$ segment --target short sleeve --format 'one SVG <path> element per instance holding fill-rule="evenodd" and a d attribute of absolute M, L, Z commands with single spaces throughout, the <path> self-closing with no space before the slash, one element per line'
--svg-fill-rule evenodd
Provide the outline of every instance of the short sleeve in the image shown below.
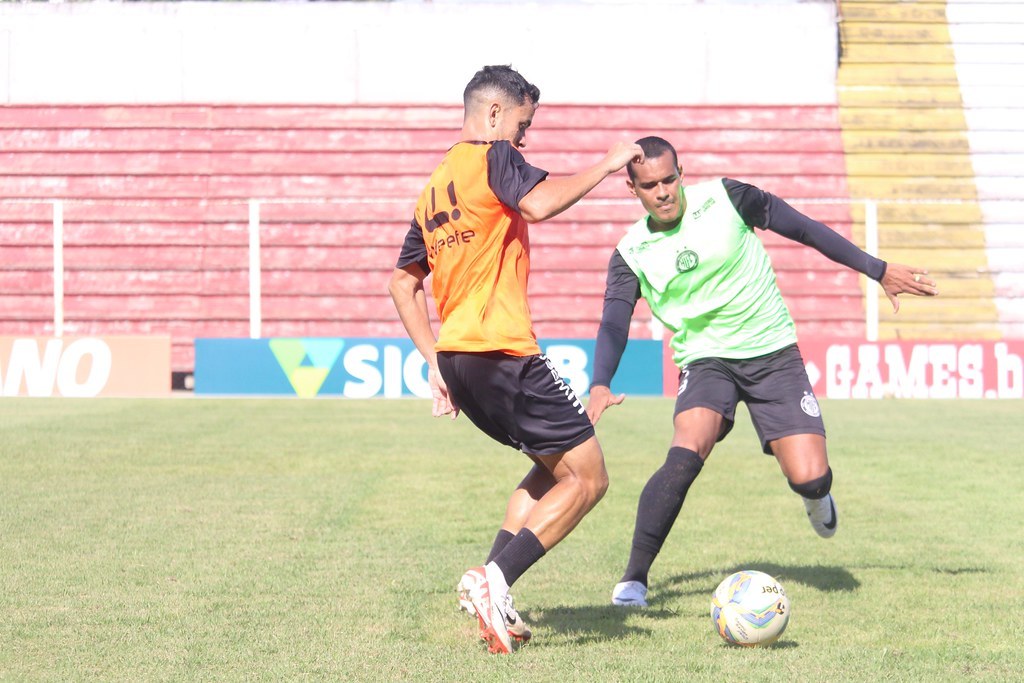
<path fill-rule="evenodd" d="M 731 178 L 723 178 L 723 184 L 737 212 L 747 225 L 764 229 L 769 221 L 768 210 L 770 195 L 757 187 Z"/>
<path fill-rule="evenodd" d="M 415 219 L 411 223 L 410 228 L 406 235 L 399 257 L 396 268 L 403 268 L 410 265 L 415 264 L 419 265 L 424 273 L 429 273 L 430 269 L 428 264 L 426 247 L 423 238 L 422 230 Z"/>
<path fill-rule="evenodd" d="M 493 143 L 487 153 L 488 169 L 488 182 L 491 189 L 502 203 L 515 211 L 519 212 L 519 201 L 529 193 L 536 185 L 547 177 L 548 173 L 527 163 L 522 154 L 507 141 L 502 140 Z"/>

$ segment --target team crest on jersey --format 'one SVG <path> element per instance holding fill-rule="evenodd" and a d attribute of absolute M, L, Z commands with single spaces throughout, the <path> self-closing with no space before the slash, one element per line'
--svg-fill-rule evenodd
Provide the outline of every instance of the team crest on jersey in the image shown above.
<path fill-rule="evenodd" d="M 819 405 L 814 395 L 810 393 L 805 392 L 800 402 L 800 407 L 804 413 L 812 417 L 820 417 L 821 414 Z"/>
<path fill-rule="evenodd" d="M 677 272 L 682 273 L 688 272 L 693 270 L 699 265 L 699 258 L 696 252 L 689 249 L 686 249 L 677 255 L 676 264 Z"/>

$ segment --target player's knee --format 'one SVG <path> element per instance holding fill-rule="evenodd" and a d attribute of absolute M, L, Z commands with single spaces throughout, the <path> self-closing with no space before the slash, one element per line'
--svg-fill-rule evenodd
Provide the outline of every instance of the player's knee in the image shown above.
<path fill-rule="evenodd" d="M 591 502 L 590 506 L 593 507 L 602 499 L 607 491 L 609 483 L 606 476 L 597 487 L 592 491 Z"/>
<path fill-rule="evenodd" d="M 586 452 L 585 457 L 576 461 L 571 471 L 580 489 L 579 494 L 589 509 L 599 501 L 605 494 L 609 485 L 609 479 L 602 452 L 595 439 L 593 450 Z"/>
<path fill-rule="evenodd" d="M 820 499 L 829 494 L 831 488 L 833 477 L 831 468 L 828 468 L 825 475 L 803 483 L 788 482 L 791 489 L 799 495 L 808 499 Z"/>
<path fill-rule="evenodd" d="M 585 494 L 591 507 L 601 500 L 607 491 L 609 484 L 609 478 L 606 470 L 603 466 L 599 471 L 589 478 L 584 482 L 585 488 Z"/>
<path fill-rule="evenodd" d="M 683 447 L 673 446 L 668 451 L 664 465 L 671 468 L 692 471 L 695 477 L 701 470 L 705 461 L 696 450 Z"/>

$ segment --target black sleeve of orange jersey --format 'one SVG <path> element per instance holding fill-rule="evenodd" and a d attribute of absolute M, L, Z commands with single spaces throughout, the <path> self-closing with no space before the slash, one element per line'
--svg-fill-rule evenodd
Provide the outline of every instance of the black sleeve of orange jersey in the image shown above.
<path fill-rule="evenodd" d="M 591 385 L 609 386 L 618 366 L 628 341 L 630 322 L 637 301 L 641 295 L 639 280 L 616 248 L 609 262 L 603 312 L 595 344 L 594 368 Z"/>
<path fill-rule="evenodd" d="M 771 230 L 787 238 L 813 248 L 832 260 L 878 281 L 885 275 L 886 262 L 868 254 L 841 235 L 824 224 L 810 218 L 795 209 L 783 200 L 754 186 L 725 177 L 723 183 L 736 210 L 748 225 Z"/>
<path fill-rule="evenodd" d="M 416 264 L 420 266 L 424 273 L 430 273 L 427 257 L 427 252 L 423 238 L 422 231 L 415 219 L 413 219 L 404 241 L 398 260 L 396 264 L 396 268 L 403 268 L 409 265 Z"/>
<path fill-rule="evenodd" d="M 529 193 L 536 185 L 547 177 L 548 173 L 527 163 L 522 154 L 507 141 L 503 140 L 492 143 L 487 153 L 489 187 L 503 204 L 517 212 L 519 211 L 519 201 Z"/>

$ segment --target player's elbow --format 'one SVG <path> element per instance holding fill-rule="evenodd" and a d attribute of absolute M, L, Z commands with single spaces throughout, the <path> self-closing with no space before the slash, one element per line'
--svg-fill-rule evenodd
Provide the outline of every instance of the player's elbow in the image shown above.
<path fill-rule="evenodd" d="M 558 206 L 557 201 L 553 201 L 549 192 L 542 186 L 546 183 L 541 183 L 520 200 L 518 206 L 519 212 L 528 223 L 538 223 L 549 219 L 565 208 Z"/>
<path fill-rule="evenodd" d="M 387 292 L 393 300 L 397 300 L 401 287 L 399 280 L 399 275 L 400 271 L 396 269 L 389 280 L 387 287 Z"/>
<path fill-rule="evenodd" d="M 422 285 L 422 281 L 406 271 L 396 267 L 388 283 L 387 292 L 395 303 L 398 304 L 403 301 L 413 298 L 417 287 Z"/>
<path fill-rule="evenodd" d="M 532 224 L 542 222 L 550 217 L 549 213 L 535 203 L 528 203 L 525 199 L 519 203 L 519 212 L 525 221 Z"/>

